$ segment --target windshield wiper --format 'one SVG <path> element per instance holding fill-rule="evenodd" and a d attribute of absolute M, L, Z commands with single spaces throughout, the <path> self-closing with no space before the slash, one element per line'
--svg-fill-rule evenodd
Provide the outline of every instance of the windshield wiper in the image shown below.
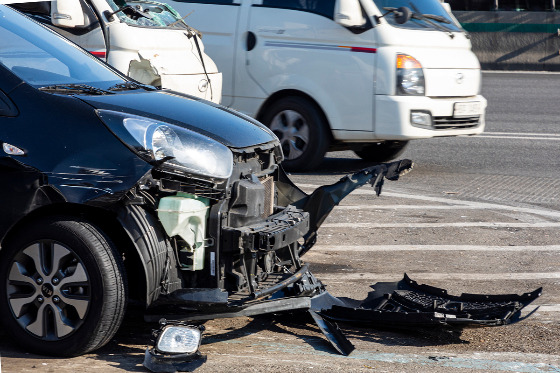
<path fill-rule="evenodd" d="M 123 83 L 119 83 L 108 88 L 109 91 L 119 91 L 132 90 L 143 89 L 148 91 L 152 91 L 157 89 L 156 88 L 152 86 L 140 83 L 129 81 L 127 81 Z"/>
<path fill-rule="evenodd" d="M 441 31 L 448 33 L 449 37 L 453 39 L 455 35 L 453 34 L 452 30 L 438 23 L 432 22 L 432 20 L 442 23 L 450 24 L 451 22 L 444 18 L 444 17 L 431 14 L 422 14 L 418 9 L 413 3 L 409 3 L 411 7 L 414 11 L 411 16 L 412 18 L 424 21 L 429 24 Z"/>
<path fill-rule="evenodd" d="M 88 85 L 84 84 L 57 84 L 55 85 L 44 86 L 37 89 L 41 91 L 53 93 L 62 93 L 71 94 L 78 93 L 96 95 L 100 95 L 113 94 L 113 93 L 105 90 Z"/>

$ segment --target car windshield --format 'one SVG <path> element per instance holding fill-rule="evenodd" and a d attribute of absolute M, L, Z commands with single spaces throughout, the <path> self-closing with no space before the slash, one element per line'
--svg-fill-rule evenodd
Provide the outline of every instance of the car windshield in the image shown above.
<path fill-rule="evenodd" d="M 179 28 L 184 29 L 188 28 L 186 24 L 175 10 L 166 4 L 149 1 L 140 1 L 132 0 L 128 1 L 122 0 L 107 0 L 112 9 L 115 11 L 123 9 L 116 14 L 120 21 L 133 25 L 147 27 Z"/>
<path fill-rule="evenodd" d="M 388 11 L 383 8 L 392 8 L 407 7 L 419 16 L 414 16 L 408 21 L 403 24 L 397 24 L 390 13 L 385 18 L 389 24 L 397 27 L 424 30 L 433 30 L 435 29 L 443 31 L 463 31 L 452 17 L 447 12 L 442 6 L 438 0 L 373 0 L 380 12 L 384 14 Z M 441 22 L 429 17 L 422 17 L 422 15 L 430 15 L 442 17 L 450 23 Z"/>
<path fill-rule="evenodd" d="M 4 5 L 0 5 L 0 63 L 17 76 L 29 84 L 38 87 L 66 84 L 81 84 L 104 89 L 125 81 L 122 77 L 107 67 L 97 59 L 54 32 L 29 19 Z"/>

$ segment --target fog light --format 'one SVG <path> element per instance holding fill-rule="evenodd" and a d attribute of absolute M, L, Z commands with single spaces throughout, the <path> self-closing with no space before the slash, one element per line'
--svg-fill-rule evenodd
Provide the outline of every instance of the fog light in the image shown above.
<path fill-rule="evenodd" d="M 163 330 L 156 342 L 156 348 L 160 353 L 179 354 L 191 354 L 196 352 L 200 345 L 201 337 L 201 333 L 198 328 L 185 326 L 171 326 L 167 325 Z"/>
<path fill-rule="evenodd" d="M 411 114 L 411 124 L 413 125 L 424 126 L 428 127 L 432 125 L 432 117 L 430 113 L 429 112 L 417 111 L 412 111 Z"/>
<path fill-rule="evenodd" d="M 154 348 L 147 348 L 143 365 L 150 370 L 154 372 L 175 372 L 192 371 L 206 361 L 206 357 L 200 354 L 199 349 L 201 341 L 201 336 L 204 326 L 197 327 L 183 324 L 179 322 L 172 322 L 162 319 L 160 322 L 160 329 L 154 332 L 156 340 Z"/>

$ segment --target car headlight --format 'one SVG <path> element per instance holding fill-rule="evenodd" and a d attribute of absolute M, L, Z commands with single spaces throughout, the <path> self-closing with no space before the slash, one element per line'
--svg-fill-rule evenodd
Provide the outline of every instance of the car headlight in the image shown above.
<path fill-rule="evenodd" d="M 233 155 L 229 148 L 222 144 L 199 133 L 178 126 L 153 119 L 135 115 L 107 110 L 97 110 L 98 115 L 101 119 L 118 137 L 138 154 L 149 162 L 161 162 L 190 173 L 214 178 L 225 179 L 230 178 L 233 168 Z"/>
<path fill-rule="evenodd" d="M 416 59 L 411 56 L 398 53 L 396 62 L 397 94 L 400 95 L 412 95 L 423 96 L 425 93 L 425 80 L 421 64 Z"/>

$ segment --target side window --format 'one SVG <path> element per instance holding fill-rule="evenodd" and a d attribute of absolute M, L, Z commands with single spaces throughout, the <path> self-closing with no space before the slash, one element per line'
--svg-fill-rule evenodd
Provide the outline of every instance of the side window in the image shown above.
<path fill-rule="evenodd" d="M 334 17 L 334 12 L 335 0 L 263 0 L 262 6 L 267 7 L 279 8 L 286 9 L 292 9 L 305 11 L 321 15 L 328 18 L 333 19 Z"/>

